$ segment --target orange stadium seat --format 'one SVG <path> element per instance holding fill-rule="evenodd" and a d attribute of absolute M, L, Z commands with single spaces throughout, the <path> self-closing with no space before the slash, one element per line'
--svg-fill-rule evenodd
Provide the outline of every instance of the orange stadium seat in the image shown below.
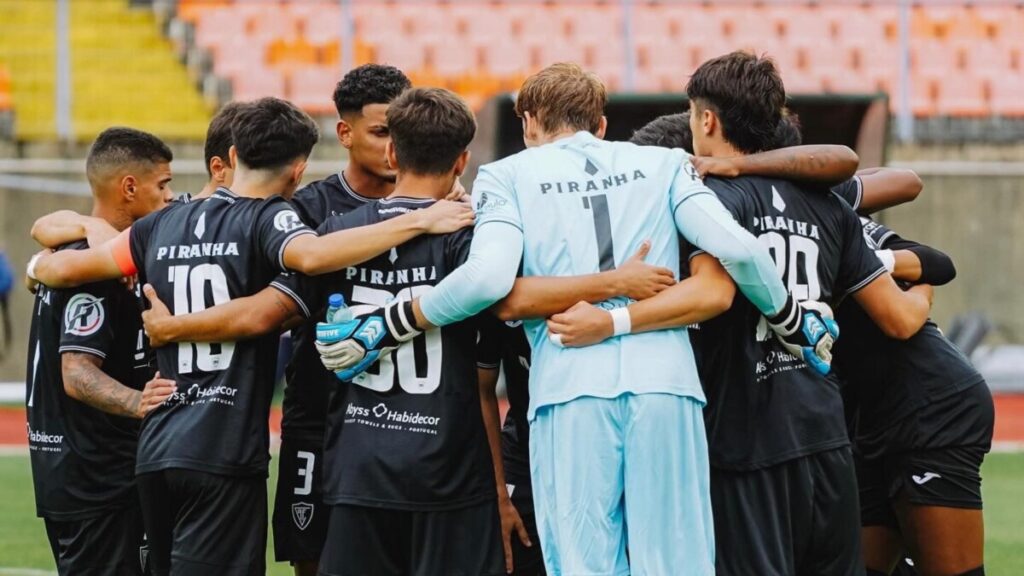
<path fill-rule="evenodd" d="M 232 83 L 234 100 L 251 100 L 266 96 L 286 97 L 286 85 L 284 75 L 280 72 L 269 68 L 257 67 L 235 76 Z"/>
<path fill-rule="evenodd" d="M 994 77 L 990 80 L 990 103 L 993 114 L 1012 116 L 1024 116 L 1024 79 L 1024 75 L 1017 74 Z"/>
<path fill-rule="evenodd" d="M 790 93 L 861 93 L 899 88 L 899 6 L 879 0 L 824 2 L 697 3 L 653 0 L 632 5 L 634 55 L 624 54 L 623 7 L 618 1 L 522 2 L 513 0 L 429 1 L 364 0 L 352 3 L 357 63 L 372 61 L 390 63 L 414 74 L 421 82 L 454 87 L 476 100 L 496 89 L 514 89 L 526 73 L 556 61 L 575 60 L 600 74 L 613 90 L 623 85 L 626 61 L 635 61 L 634 87 L 640 91 L 681 90 L 689 73 L 704 60 L 741 48 L 770 55 L 778 64 Z M 214 56 L 214 72 L 237 82 L 239 94 L 285 89 L 312 110 L 329 108 L 314 98 L 304 99 L 292 85 L 298 77 L 304 85 L 316 82 L 320 70 L 337 70 L 346 27 L 340 6 L 332 0 L 179 0 L 180 17 L 195 24 L 196 43 Z M 915 3 L 911 16 L 912 109 L 915 114 L 973 115 L 1011 112 L 1017 108 L 1010 93 L 1024 69 L 1024 5 Z M 242 78 L 257 67 L 282 73 Z"/>
<path fill-rule="evenodd" d="M 341 74 L 337 68 L 323 67 L 308 67 L 295 70 L 289 75 L 287 97 L 298 106 L 315 113 L 331 113 L 334 109 L 334 104 L 331 97 Z"/>
<path fill-rule="evenodd" d="M 977 78 L 947 77 L 938 83 L 936 106 L 937 113 L 942 115 L 963 116 L 982 116 L 989 114 L 988 96 L 989 90 L 986 82 Z"/>

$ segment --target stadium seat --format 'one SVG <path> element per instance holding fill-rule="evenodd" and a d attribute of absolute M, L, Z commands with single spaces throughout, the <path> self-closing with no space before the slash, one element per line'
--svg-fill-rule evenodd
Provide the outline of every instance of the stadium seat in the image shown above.
<path fill-rule="evenodd" d="M 341 75 L 339 69 L 326 67 L 306 67 L 295 70 L 289 75 L 287 97 L 297 105 L 313 113 L 330 114 L 334 109 L 334 104 L 331 96 Z"/>
<path fill-rule="evenodd" d="M 1024 116 L 1024 77 L 1020 74 L 1013 74 L 994 77 L 990 80 L 990 104 L 992 112 L 997 115 L 1016 116 Z"/>
<path fill-rule="evenodd" d="M 267 68 L 255 68 L 234 77 L 232 84 L 234 100 L 246 101 L 266 96 L 286 97 L 286 85 L 284 75 L 280 72 Z"/>
<path fill-rule="evenodd" d="M 988 87 L 985 81 L 973 77 L 949 76 L 938 83 L 936 105 L 936 112 L 941 115 L 960 116 L 982 116 L 989 114 L 988 95 Z"/>

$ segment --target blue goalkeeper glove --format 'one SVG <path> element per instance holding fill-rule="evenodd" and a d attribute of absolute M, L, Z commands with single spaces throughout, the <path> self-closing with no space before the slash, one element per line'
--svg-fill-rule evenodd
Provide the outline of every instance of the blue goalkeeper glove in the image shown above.
<path fill-rule="evenodd" d="M 359 315 L 348 321 L 337 323 L 317 323 L 315 344 L 324 366 L 343 381 L 349 381 L 362 373 L 385 355 L 423 332 L 415 327 L 411 300 L 399 300 Z"/>
<path fill-rule="evenodd" d="M 839 334 L 839 328 L 833 317 L 831 308 L 826 304 L 814 301 L 798 302 L 790 295 L 784 307 L 776 316 L 767 319 L 768 326 L 774 331 L 778 339 L 789 352 L 802 360 L 822 375 L 829 374 L 832 358 L 831 349 Z"/>

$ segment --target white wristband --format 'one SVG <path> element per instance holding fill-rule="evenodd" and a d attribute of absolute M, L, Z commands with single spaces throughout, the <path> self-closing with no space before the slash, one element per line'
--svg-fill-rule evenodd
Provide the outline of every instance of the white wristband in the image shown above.
<path fill-rule="evenodd" d="M 895 270 L 895 257 L 893 251 L 887 249 L 885 250 L 877 250 L 874 252 L 890 274 Z"/>
<path fill-rule="evenodd" d="M 630 333 L 632 329 L 630 314 L 627 307 L 622 307 L 609 310 L 613 323 L 613 336 L 619 336 Z"/>
<path fill-rule="evenodd" d="M 40 259 L 40 254 L 36 253 L 38 254 L 33 255 L 27 265 L 26 272 L 27 276 L 34 281 L 38 281 L 38 280 L 35 274 L 35 269 L 39 259 Z"/>

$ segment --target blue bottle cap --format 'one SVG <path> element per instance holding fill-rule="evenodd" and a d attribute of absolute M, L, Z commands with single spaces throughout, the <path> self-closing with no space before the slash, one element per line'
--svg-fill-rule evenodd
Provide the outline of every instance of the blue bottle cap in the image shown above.
<path fill-rule="evenodd" d="M 345 301 L 343 295 L 335 293 L 330 295 L 328 302 L 330 307 L 339 308 L 345 307 Z"/>

